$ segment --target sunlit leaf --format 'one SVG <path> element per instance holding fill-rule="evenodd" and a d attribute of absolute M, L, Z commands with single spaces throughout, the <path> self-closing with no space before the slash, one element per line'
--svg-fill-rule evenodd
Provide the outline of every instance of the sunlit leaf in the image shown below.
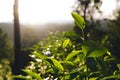
<path fill-rule="evenodd" d="M 36 79 L 41 80 L 42 80 L 42 79 L 39 74 L 36 73 L 31 71 L 32 70 L 23 70 L 24 72 Z"/>
<path fill-rule="evenodd" d="M 108 50 L 107 53 L 107 54 L 111 56 L 111 54 Z"/>
<path fill-rule="evenodd" d="M 46 58 L 48 59 L 44 59 L 51 64 L 58 69 L 62 71 L 64 71 L 64 69 L 60 62 L 55 59 L 51 58 Z"/>
<path fill-rule="evenodd" d="M 43 60 L 47 58 L 47 56 L 42 55 L 42 54 L 35 51 L 36 52 L 31 53 L 34 55 L 39 58 Z"/>
<path fill-rule="evenodd" d="M 47 72 L 45 73 L 53 72 L 53 69 L 49 69 L 45 71 Z"/>
<path fill-rule="evenodd" d="M 68 55 L 66 58 L 66 60 L 69 60 L 81 52 L 83 51 L 81 50 L 75 50 L 77 51 L 73 51 L 69 54 Z"/>
<path fill-rule="evenodd" d="M 83 18 L 78 14 L 74 12 L 71 13 L 71 14 L 75 21 L 75 22 L 79 28 L 83 30 L 85 27 L 85 22 Z"/>
<path fill-rule="evenodd" d="M 16 76 L 12 76 L 13 78 L 18 79 L 25 79 L 25 80 L 29 79 L 29 77 L 20 75 Z"/>
<path fill-rule="evenodd" d="M 97 80 L 99 78 L 97 77 L 92 77 L 94 78 L 89 78 L 89 80 Z"/>
<path fill-rule="evenodd" d="M 63 43 L 63 48 L 64 48 L 70 43 L 70 39 L 66 39 Z"/>
<path fill-rule="evenodd" d="M 117 64 L 118 69 L 120 70 L 120 64 Z"/>

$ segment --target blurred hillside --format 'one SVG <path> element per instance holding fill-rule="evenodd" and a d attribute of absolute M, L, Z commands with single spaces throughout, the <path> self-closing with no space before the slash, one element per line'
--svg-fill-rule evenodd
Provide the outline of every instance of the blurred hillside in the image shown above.
<path fill-rule="evenodd" d="M 46 37 L 47 37 L 49 32 L 61 31 L 59 32 L 71 30 L 73 29 L 73 23 L 69 22 L 67 23 L 60 23 L 62 24 L 58 23 L 49 23 L 42 25 L 29 25 L 25 24 L 27 25 L 23 24 L 25 25 L 20 25 L 21 33 L 21 42 L 23 47 L 28 46 L 29 46 L 38 42 L 41 40 L 42 40 Z M 13 39 L 14 35 L 13 23 L 0 23 L 0 27 L 1 29 L 2 27 L 3 31 L 7 32 L 8 35 L 11 41 L 13 42 L 14 38 Z"/>

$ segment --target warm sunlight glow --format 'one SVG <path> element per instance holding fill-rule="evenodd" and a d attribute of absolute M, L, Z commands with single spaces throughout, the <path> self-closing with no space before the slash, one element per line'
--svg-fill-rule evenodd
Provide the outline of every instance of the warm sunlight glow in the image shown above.
<path fill-rule="evenodd" d="M 102 3 L 101 10 L 102 10 L 104 15 L 102 16 L 105 18 L 114 18 L 113 15 L 112 11 L 113 13 L 113 10 L 115 10 L 117 4 L 116 1 L 112 0 L 104 0 L 103 5 Z"/>
<path fill-rule="evenodd" d="M 21 23 L 36 24 L 46 23 L 53 22 L 62 22 L 71 21 L 73 20 L 70 13 L 71 13 L 72 9 L 71 7 L 74 5 L 74 1 L 76 0 L 19 0 L 19 15 L 20 21 Z M 15 0 L 0 0 L 0 22 L 12 22 L 13 20 L 13 1 Z M 102 5 L 101 10 L 102 10 L 104 15 L 101 16 L 107 18 L 109 17 L 112 17 L 112 11 L 116 8 L 116 4 L 115 0 L 102 0 L 104 1 Z M 98 15 L 99 17 L 102 15 Z M 96 14 L 95 18 L 97 16 Z"/>
<path fill-rule="evenodd" d="M 23 23 L 27 23 L 36 24 L 40 23 L 53 22 L 60 22 L 72 20 L 72 18 L 70 14 L 72 10 L 72 8 L 71 8 L 74 3 L 74 0 L 19 0 L 19 6 L 20 4 L 19 9 L 20 21 Z"/>
<path fill-rule="evenodd" d="M 0 22 L 8 22 L 13 20 L 13 0 L 0 0 Z"/>

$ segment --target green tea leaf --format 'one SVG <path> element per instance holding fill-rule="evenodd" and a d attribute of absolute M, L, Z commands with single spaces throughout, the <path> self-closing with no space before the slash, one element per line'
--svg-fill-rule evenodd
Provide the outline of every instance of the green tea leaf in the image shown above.
<path fill-rule="evenodd" d="M 93 78 L 88 79 L 90 80 L 97 80 L 99 78 L 97 77 L 93 77 Z"/>
<path fill-rule="evenodd" d="M 74 66 L 73 62 L 69 61 L 63 61 L 62 64 L 69 65 L 70 66 Z"/>
<path fill-rule="evenodd" d="M 73 62 L 71 61 L 62 61 L 61 64 L 63 65 L 64 69 L 71 70 L 75 68 L 75 66 Z"/>
<path fill-rule="evenodd" d="M 120 70 L 120 64 L 117 64 L 118 69 Z"/>
<path fill-rule="evenodd" d="M 29 70 L 23 70 L 24 72 L 36 79 L 41 80 L 42 80 L 42 79 L 39 74 L 36 73 Z"/>
<path fill-rule="evenodd" d="M 87 56 L 90 57 L 98 57 L 104 55 L 107 51 L 107 49 L 105 48 L 99 48 L 94 50 Z"/>
<path fill-rule="evenodd" d="M 108 50 L 107 53 L 107 54 L 111 56 L 111 54 Z"/>
<path fill-rule="evenodd" d="M 42 55 L 42 54 L 35 51 L 36 52 L 31 53 L 34 55 L 39 58 L 43 60 L 47 58 L 47 56 Z"/>
<path fill-rule="evenodd" d="M 64 71 L 64 69 L 60 62 L 55 59 L 51 58 L 46 58 L 48 59 L 44 59 L 51 64 L 58 69 L 62 71 Z"/>
<path fill-rule="evenodd" d="M 30 79 L 26 76 L 19 75 L 17 76 L 11 76 L 16 79 L 16 78 L 19 79 L 26 79 L 24 80 Z"/>
<path fill-rule="evenodd" d="M 116 74 L 118 75 L 113 75 L 105 77 L 102 79 L 100 80 L 102 80 L 114 79 L 112 80 L 116 79 L 116 80 L 120 79 L 120 74 Z"/>
<path fill-rule="evenodd" d="M 76 24 L 77 24 L 77 26 L 83 30 L 85 27 L 85 22 L 83 18 L 78 14 L 74 12 L 71 13 L 71 14 L 74 19 Z"/>
<path fill-rule="evenodd" d="M 46 70 L 46 74 L 47 73 L 53 72 L 53 69 L 50 69 Z"/>
<path fill-rule="evenodd" d="M 63 43 L 63 48 L 64 48 L 70 43 L 70 39 L 66 39 Z"/>
<path fill-rule="evenodd" d="M 83 51 L 81 50 L 75 50 L 77 51 L 73 51 L 69 54 L 68 55 L 66 58 L 67 61 L 74 57 L 76 55 L 80 53 L 81 52 Z"/>

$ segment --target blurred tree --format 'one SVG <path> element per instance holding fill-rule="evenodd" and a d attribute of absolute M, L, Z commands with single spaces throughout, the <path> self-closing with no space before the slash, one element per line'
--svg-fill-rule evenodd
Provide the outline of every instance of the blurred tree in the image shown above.
<path fill-rule="evenodd" d="M 115 56 L 119 59 L 120 59 L 120 53 L 119 55 L 120 49 L 120 8 L 117 12 L 116 10 L 117 13 L 115 13 L 119 15 L 116 16 L 116 20 L 112 20 L 109 22 L 110 30 L 111 30 L 109 34 L 108 42 L 110 46 L 109 47 L 110 50 L 113 54 Z"/>
<path fill-rule="evenodd" d="M 95 25 L 95 21 L 94 16 L 96 12 L 102 14 L 102 13 L 99 8 L 100 8 L 100 7 L 102 3 L 102 1 L 100 0 L 77 0 L 74 6 L 74 10 L 72 11 L 76 12 L 82 16 L 83 16 L 84 19 L 86 23 L 86 26 L 85 31 L 84 29 L 86 35 L 85 38 L 88 38 L 91 31 L 93 31 L 93 30 L 95 26 L 94 23 Z M 74 27 L 74 31 L 78 33 L 79 34 L 81 34 L 82 31 L 76 26 Z"/>
<path fill-rule="evenodd" d="M 85 21 L 87 20 L 91 21 L 90 20 L 92 21 L 93 20 L 93 16 L 96 11 L 100 13 L 101 13 L 100 9 L 99 9 L 102 3 L 102 1 L 100 0 L 77 0 L 75 6 L 74 7 L 74 11 L 77 12 L 77 13 L 82 15 Z"/>
<path fill-rule="evenodd" d="M 1 28 L 0 31 L 0 60 L 4 59 L 8 59 L 8 61 L 12 62 L 13 60 L 13 52 L 12 48 L 13 48 L 11 43 L 8 37 L 7 33 L 3 32 Z"/>
<path fill-rule="evenodd" d="M 35 30 L 34 28 L 29 27 L 27 28 L 26 28 L 24 32 L 22 37 L 21 38 L 22 48 L 30 47 L 40 41 L 39 39 L 40 35 L 39 37 L 38 34 Z"/>
<path fill-rule="evenodd" d="M 87 34 L 86 37 L 87 38 L 92 39 L 99 43 L 106 45 L 108 48 L 110 52 L 111 50 L 112 55 L 115 55 L 119 60 L 120 56 L 120 53 L 119 55 L 120 49 L 120 34 L 119 36 L 120 32 L 120 26 L 119 28 L 120 22 L 120 11 L 119 7 L 120 9 L 119 5 L 117 6 L 118 10 L 116 11 L 115 12 L 113 16 L 117 17 L 116 18 L 116 20 L 102 19 L 104 20 L 97 20 L 95 24 L 95 19 L 93 18 L 95 14 L 94 13 L 96 12 L 102 14 L 102 11 L 100 11 L 100 7 L 102 3 L 103 0 L 76 0 L 76 4 L 74 6 L 74 11 L 83 16 L 86 22 L 85 34 Z M 78 33 L 79 35 L 81 32 L 77 26 L 75 26 L 74 29 L 74 31 Z M 120 1 L 120 0 L 116 0 L 118 4 Z M 104 29 L 100 29 L 101 26 Z M 105 28 L 107 27 L 108 29 Z M 78 41 L 80 41 L 79 39 Z M 102 23 L 103 22 L 105 23 Z"/>
<path fill-rule="evenodd" d="M 7 33 L 5 33 L 0 27 L 0 80 L 11 80 L 12 78 L 11 77 L 11 73 L 10 62 L 12 65 L 13 61 L 13 56 L 14 58 L 13 51 L 13 47 L 8 37 Z"/>

